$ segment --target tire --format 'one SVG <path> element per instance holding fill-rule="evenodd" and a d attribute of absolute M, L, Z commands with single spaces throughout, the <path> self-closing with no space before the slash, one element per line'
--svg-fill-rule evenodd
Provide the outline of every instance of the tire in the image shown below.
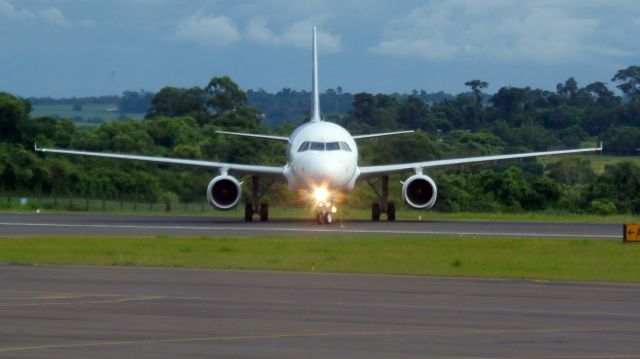
<path fill-rule="evenodd" d="M 376 222 L 380 220 L 380 216 L 381 212 L 380 204 L 376 202 L 372 204 L 372 221 Z"/>
<path fill-rule="evenodd" d="M 260 221 L 265 222 L 263 221 L 268 221 L 268 204 L 266 203 L 261 203 L 260 206 L 259 211 L 260 217 Z"/>
<path fill-rule="evenodd" d="M 245 211 L 244 218 L 246 222 L 251 222 L 254 214 L 253 207 L 251 204 L 245 204 Z"/>
<path fill-rule="evenodd" d="M 334 217 L 333 219 L 333 214 L 330 212 L 326 212 L 323 216 L 323 220 L 324 224 L 329 224 L 333 223 Z"/>
<path fill-rule="evenodd" d="M 389 202 L 387 206 L 387 217 L 388 221 L 395 221 L 396 219 L 396 212 L 395 205 L 393 202 Z"/>

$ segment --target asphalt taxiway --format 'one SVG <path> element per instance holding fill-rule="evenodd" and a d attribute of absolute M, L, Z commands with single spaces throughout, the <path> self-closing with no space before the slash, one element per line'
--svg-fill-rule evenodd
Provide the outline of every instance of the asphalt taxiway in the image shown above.
<path fill-rule="evenodd" d="M 397 276 L 109 267 L 0 265 L 0 358 L 11 358 L 327 358 L 637 358 L 640 354 L 640 289 L 638 285 Z"/>
<path fill-rule="evenodd" d="M 331 225 L 318 225 L 309 220 L 290 220 L 274 218 L 267 222 L 245 222 L 241 219 L 197 216 L 157 216 L 94 214 L 52 214 L 20 213 L 0 213 L 0 236 L 70 235 L 141 236 L 171 235 L 178 236 L 224 236 L 351 235 L 355 234 L 372 235 L 430 235 L 439 234 L 469 236 L 509 236 L 542 238 L 549 237 L 601 239 L 620 239 L 622 235 L 622 224 L 596 224 L 476 221 L 436 221 L 426 220 L 418 221 L 374 222 L 363 220 L 339 220 Z"/>

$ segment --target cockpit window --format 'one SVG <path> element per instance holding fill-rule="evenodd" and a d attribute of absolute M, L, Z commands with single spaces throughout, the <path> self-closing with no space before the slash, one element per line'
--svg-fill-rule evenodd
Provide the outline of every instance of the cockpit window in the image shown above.
<path fill-rule="evenodd" d="M 330 142 L 326 143 L 326 150 L 329 151 L 333 151 L 340 150 L 340 146 L 338 142 Z"/>
<path fill-rule="evenodd" d="M 351 149 L 346 142 L 330 142 L 326 143 L 320 142 L 316 142 L 304 141 L 298 149 L 298 152 L 304 152 L 309 150 L 316 151 L 334 151 L 343 150 L 341 151 L 351 152 Z"/>
<path fill-rule="evenodd" d="M 351 150 L 347 143 L 345 142 L 339 142 L 340 149 L 348 152 L 351 152 Z"/>
<path fill-rule="evenodd" d="M 308 150 L 310 142 L 306 141 L 302 143 L 298 150 L 298 152 L 303 152 Z"/>

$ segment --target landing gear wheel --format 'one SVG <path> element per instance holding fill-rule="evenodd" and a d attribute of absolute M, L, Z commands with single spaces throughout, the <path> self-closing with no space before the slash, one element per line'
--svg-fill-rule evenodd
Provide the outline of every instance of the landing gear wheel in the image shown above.
<path fill-rule="evenodd" d="M 323 219 L 324 221 L 323 214 L 321 213 L 317 213 L 316 216 L 316 220 L 317 224 L 321 225 L 322 223 L 323 225 Z"/>
<path fill-rule="evenodd" d="M 333 223 L 333 214 L 329 212 L 326 212 L 323 216 L 322 215 L 323 219 L 324 224 L 329 224 Z"/>
<path fill-rule="evenodd" d="M 246 222 L 250 222 L 252 221 L 253 213 L 254 215 L 253 206 L 250 204 L 245 204 L 245 211 L 244 218 Z"/>
<path fill-rule="evenodd" d="M 396 212 L 395 205 L 393 202 L 389 202 L 387 206 L 387 217 L 388 221 L 395 221 L 396 219 Z"/>
<path fill-rule="evenodd" d="M 260 221 L 268 221 L 268 204 L 266 203 L 261 203 L 259 209 Z"/>
<path fill-rule="evenodd" d="M 376 202 L 372 204 L 372 221 L 374 221 L 376 222 L 380 220 L 380 216 L 381 212 L 380 204 Z"/>

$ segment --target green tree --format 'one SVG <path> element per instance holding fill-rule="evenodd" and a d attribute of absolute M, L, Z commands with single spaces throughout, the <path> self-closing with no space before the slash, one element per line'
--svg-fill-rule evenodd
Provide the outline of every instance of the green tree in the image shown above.
<path fill-rule="evenodd" d="M 558 83 L 556 87 L 557 93 L 560 95 L 570 99 L 574 97 L 578 91 L 578 86 L 577 82 L 574 77 L 571 77 L 565 81 L 563 85 L 563 83 Z"/>
<path fill-rule="evenodd" d="M 550 178 L 543 176 L 536 176 L 529 180 L 530 189 L 526 191 L 524 198 L 521 201 L 521 205 L 523 209 L 531 211 L 532 210 L 541 210 L 556 205 L 561 196 L 561 186 Z"/>
<path fill-rule="evenodd" d="M 590 159 L 572 158 L 570 159 L 561 159 L 556 162 L 548 164 L 546 168 L 549 177 L 560 183 L 572 186 L 584 184 L 592 182 L 597 176 L 592 167 Z"/>
<path fill-rule="evenodd" d="M 515 126 L 520 126 L 521 120 L 516 116 L 524 110 L 524 106 L 527 96 L 528 88 L 502 87 L 498 92 L 492 96 L 490 100 L 499 112 L 502 118 L 509 124 Z"/>
<path fill-rule="evenodd" d="M 204 124 L 209 119 L 206 110 L 205 91 L 198 87 L 194 87 L 187 89 L 181 89 L 173 87 L 165 87 L 153 96 L 148 112 L 145 117 L 149 119 L 153 119 L 159 117 L 163 117 L 185 116 L 189 115 L 195 118 L 199 123 Z"/>
<path fill-rule="evenodd" d="M 22 128 L 27 120 L 28 113 L 30 112 L 31 107 L 28 101 L 19 98 L 7 93 L 0 92 L 0 140 L 18 141 L 22 139 Z"/>
<path fill-rule="evenodd" d="M 473 80 L 465 82 L 465 86 L 469 86 L 474 94 L 476 106 L 481 104 L 481 90 L 488 87 L 489 83 L 485 81 L 477 80 L 478 79 L 474 80 Z"/>
<path fill-rule="evenodd" d="M 523 175 L 521 167 L 517 166 L 510 166 L 504 171 L 491 179 L 492 181 L 485 183 L 485 190 L 494 192 L 497 198 L 504 204 L 510 207 L 520 208 L 522 202 L 526 197 L 530 191 L 529 185 Z"/>
<path fill-rule="evenodd" d="M 640 193 L 640 167 L 628 161 L 605 166 L 605 171 L 602 175 L 598 177 L 597 181 L 587 187 L 584 197 L 587 204 L 591 204 L 595 200 L 599 200 L 604 203 L 612 202 L 619 212 L 640 213 L 640 199 L 633 194 Z"/>
<path fill-rule="evenodd" d="M 422 100 L 414 96 L 409 96 L 399 107 L 397 112 L 398 116 L 397 123 L 404 128 L 413 129 L 426 129 L 427 117 L 429 113 L 429 108 Z"/>
<path fill-rule="evenodd" d="M 119 106 L 120 112 L 127 113 L 145 113 L 149 110 L 151 102 L 154 96 L 153 93 L 142 90 L 140 92 L 130 91 L 124 91 L 120 99 Z"/>
<path fill-rule="evenodd" d="M 205 89 L 206 93 L 209 97 L 206 104 L 216 112 L 218 116 L 241 109 L 247 104 L 247 98 L 245 92 L 242 91 L 236 83 L 231 80 L 228 76 L 212 78 Z"/>
<path fill-rule="evenodd" d="M 639 154 L 640 148 L 640 128 L 636 127 L 630 127 L 626 126 L 624 127 L 618 127 L 607 130 L 602 136 L 603 143 L 606 143 L 606 149 L 607 153 L 619 155 L 635 155 Z"/>
<path fill-rule="evenodd" d="M 625 69 L 618 70 L 614 77 L 610 81 L 619 82 L 621 83 L 617 86 L 624 94 L 631 98 L 635 97 L 636 95 L 640 94 L 640 66 L 630 66 Z"/>
<path fill-rule="evenodd" d="M 595 82 L 586 86 L 585 89 L 591 93 L 595 98 L 596 102 L 599 106 L 606 107 L 612 107 L 620 104 L 620 98 L 616 96 L 613 91 L 609 90 L 607 86 L 602 82 Z"/>
<path fill-rule="evenodd" d="M 374 114 L 376 107 L 376 102 L 375 98 L 372 94 L 366 93 L 359 93 L 354 95 L 353 102 L 353 106 L 350 114 L 356 122 L 357 122 L 371 126 L 375 124 L 374 118 Z"/>

